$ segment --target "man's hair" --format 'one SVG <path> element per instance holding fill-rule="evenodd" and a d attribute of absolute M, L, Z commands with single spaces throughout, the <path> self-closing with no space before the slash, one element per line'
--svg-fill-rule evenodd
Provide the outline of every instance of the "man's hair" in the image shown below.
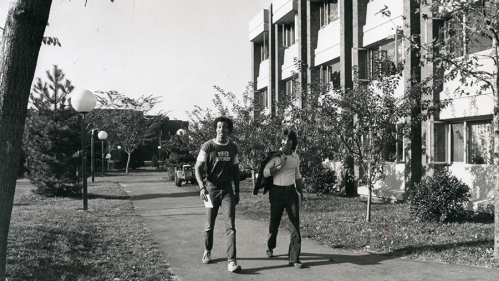
<path fill-rule="evenodd" d="M 292 150 L 295 151 L 298 143 L 297 136 L 296 132 L 293 130 L 289 129 L 285 129 L 282 131 L 282 135 L 281 135 L 283 138 L 286 137 L 291 140 L 292 140 L 293 144 L 292 146 Z"/>
<path fill-rule="evenodd" d="M 229 131 L 229 135 L 233 130 L 233 124 L 232 120 L 226 117 L 222 116 L 221 116 L 217 118 L 216 118 L 213 123 L 213 127 L 216 131 L 218 122 L 226 122 L 228 126 Z"/>

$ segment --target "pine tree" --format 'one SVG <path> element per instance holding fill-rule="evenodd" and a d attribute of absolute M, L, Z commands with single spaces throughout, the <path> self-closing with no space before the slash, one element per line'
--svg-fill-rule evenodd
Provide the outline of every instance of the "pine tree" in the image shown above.
<path fill-rule="evenodd" d="M 27 176 L 36 187 L 38 192 L 51 196 L 58 195 L 69 195 L 79 193 L 76 170 L 78 159 L 79 141 L 80 143 L 78 116 L 69 104 L 67 96 L 74 88 L 69 80 L 65 79 L 65 73 L 55 64 L 51 72 L 47 71 L 49 83 L 37 78 L 30 96 L 31 109 L 26 120 L 26 126 L 24 140 L 24 148 L 26 156 L 25 166 L 27 171 Z"/>

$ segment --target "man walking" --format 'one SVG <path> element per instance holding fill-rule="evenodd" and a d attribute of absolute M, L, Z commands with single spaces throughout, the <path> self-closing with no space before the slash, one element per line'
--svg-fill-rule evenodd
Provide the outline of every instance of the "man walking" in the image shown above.
<path fill-rule="evenodd" d="M 205 241 L 205 247 L 202 262 L 206 264 L 211 262 L 211 252 L 213 245 L 213 234 L 215 223 L 219 208 L 222 207 L 225 221 L 227 245 L 228 269 L 231 272 L 240 272 L 242 267 L 237 264 L 236 257 L 236 240 L 235 217 L 235 206 L 239 201 L 239 184 L 240 180 L 239 175 L 238 149 L 236 145 L 228 139 L 228 135 L 233 131 L 233 122 L 229 118 L 223 117 L 219 117 L 214 120 L 213 125 L 216 132 L 216 138 L 208 141 L 202 145 L 195 167 L 195 175 L 201 189 L 200 196 L 204 201 L 211 199 L 213 208 L 206 208 Z M 203 181 L 202 172 L 206 165 L 206 185 Z M 232 188 L 232 182 L 234 182 L 234 191 Z"/>
<path fill-rule="evenodd" d="M 266 242 L 266 253 L 269 258 L 273 257 L 273 250 L 276 246 L 276 239 L 281 218 L 285 208 L 291 224 L 291 231 L 290 243 L 288 252 L 289 260 L 289 264 L 297 268 L 301 268 L 302 264 L 299 259 L 301 248 L 301 237 L 299 227 L 299 206 L 302 196 L 303 184 L 299 166 L 300 161 L 299 157 L 295 152 L 298 143 L 296 133 L 292 130 L 284 129 L 282 135 L 282 140 L 281 155 L 273 157 L 266 165 L 264 169 L 264 176 L 267 178 L 273 175 L 273 185 L 269 192 L 269 197 L 271 209 L 270 214 L 269 232 Z"/>

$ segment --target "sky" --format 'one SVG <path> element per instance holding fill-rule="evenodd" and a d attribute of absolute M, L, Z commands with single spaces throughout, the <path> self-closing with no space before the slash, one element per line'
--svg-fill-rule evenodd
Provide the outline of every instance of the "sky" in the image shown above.
<path fill-rule="evenodd" d="M 85 8 L 85 0 L 53 0 L 49 20 L 45 36 L 58 38 L 62 47 L 42 45 L 35 75 L 48 82 L 46 71 L 51 69 L 54 64 L 58 65 L 76 88 L 87 89 L 94 92 L 115 90 L 135 99 L 146 94 L 160 97 L 161 103 L 156 106 L 151 113 L 166 112 L 171 119 L 188 120 L 187 112 L 191 112 L 195 105 L 205 108 L 214 108 L 212 100 L 216 91 L 212 86 L 217 86 L 240 97 L 251 79 L 251 45 L 249 39 L 249 21 L 270 4 L 272 0 L 117 0 L 113 3 L 109 0 L 88 0 Z M 0 5 L 0 27 L 4 26 L 10 0 L 1 0 Z"/>

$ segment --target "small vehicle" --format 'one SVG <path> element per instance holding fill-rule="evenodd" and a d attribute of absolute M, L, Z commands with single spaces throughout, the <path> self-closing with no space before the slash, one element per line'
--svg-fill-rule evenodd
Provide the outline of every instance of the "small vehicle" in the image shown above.
<path fill-rule="evenodd" d="M 184 165 L 180 168 L 175 168 L 175 182 L 176 186 L 180 187 L 181 186 L 183 181 L 187 182 L 185 183 L 191 182 L 189 183 L 196 184 L 196 180 L 194 172 L 192 166 L 187 164 L 188 165 Z"/>

